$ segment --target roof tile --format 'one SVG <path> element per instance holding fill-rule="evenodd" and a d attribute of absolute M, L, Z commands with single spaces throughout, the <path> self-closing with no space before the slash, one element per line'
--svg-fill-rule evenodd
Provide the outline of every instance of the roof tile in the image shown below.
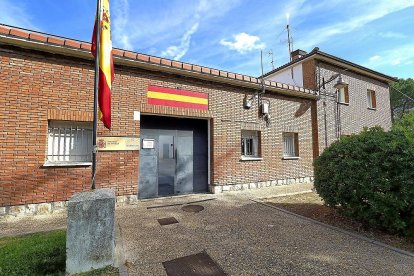
<path fill-rule="evenodd" d="M 188 70 L 192 70 L 192 65 L 187 63 L 183 63 L 183 69 Z"/>
<path fill-rule="evenodd" d="M 162 58 L 164 59 L 161 59 L 161 64 L 164 65 L 168 66 L 172 66 L 171 60 L 166 59 Z"/>
<path fill-rule="evenodd" d="M 9 34 L 10 32 L 10 28 L 9 28 L 5 26 L 1 26 L 0 24 L 0 33 L 5 34 Z"/>
<path fill-rule="evenodd" d="M 215 69 L 211 69 L 211 74 L 214 75 L 219 76 L 219 70 Z"/>
<path fill-rule="evenodd" d="M 124 51 L 124 57 L 126 57 L 132 59 L 136 59 L 137 54 L 133 52 L 128 51 Z"/>
<path fill-rule="evenodd" d="M 192 68 L 192 70 L 199 72 L 201 72 L 201 66 L 195 65 L 193 65 Z"/>
<path fill-rule="evenodd" d="M 206 67 L 201 67 L 201 72 L 210 74 L 211 70 L 210 68 Z"/>
<path fill-rule="evenodd" d="M 45 42 L 47 41 L 47 36 L 46 36 L 42 34 L 34 33 L 30 33 L 29 35 L 29 39 L 34 40 Z"/>
<path fill-rule="evenodd" d="M 91 44 L 89 43 L 81 43 L 81 49 L 85 49 L 91 51 Z"/>
<path fill-rule="evenodd" d="M 29 37 L 29 33 L 26 31 L 18 29 L 11 28 L 10 31 L 10 35 L 17 36 L 23 38 L 27 38 Z"/>
<path fill-rule="evenodd" d="M 183 67 L 183 63 L 178 61 L 172 61 L 172 66 L 178 68 L 182 68 Z"/>
<path fill-rule="evenodd" d="M 138 54 L 137 57 L 137 59 L 143 61 L 148 62 L 149 60 L 149 56 L 144 54 Z"/>
<path fill-rule="evenodd" d="M 220 76 L 224 77 L 228 77 L 228 72 L 220 70 L 219 72 Z"/>
<path fill-rule="evenodd" d="M 61 45 L 64 45 L 64 39 L 59 38 L 55 37 L 53 37 L 49 36 L 48 38 L 47 36 L 47 42 L 50 43 Z"/>
<path fill-rule="evenodd" d="M 150 56 L 149 59 L 150 62 L 160 64 L 161 58 L 156 57 L 152 56 Z"/>
<path fill-rule="evenodd" d="M 235 74 L 233 73 L 228 72 L 228 78 L 233 78 L 234 79 L 235 78 Z"/>
<path fill-rule="evenodd" d="M 236 73 L 235 76 L 235 78 L 239 80 L 243 80 L 243 75 L 239 74 Z"/>
<path fill-rule="evenodd" d="M 112 54 L 117 56 L 121 56 L 122 58 L 124 51 L 119 49 L 114 49 L 113 47 L 112 52 Z"/>
<path fill-rule="evenodd" d="M 72 40 L 68 40 L 68 39 L 64 41 L 64 45 L 67 46 L 75 48 L 80 48 L 80 42 Z"/>

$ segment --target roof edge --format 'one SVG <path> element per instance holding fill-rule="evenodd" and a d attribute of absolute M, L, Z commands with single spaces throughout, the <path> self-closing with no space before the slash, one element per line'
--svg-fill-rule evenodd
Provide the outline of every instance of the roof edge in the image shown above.
<path fill-rule="evenodd" d="M 240 74 L 183 62 L 168 59 L 125 50 L 113 47 L 114 63 L 123 65 L 142 68 L 154 71 L 162 71 L 202 79 L 244 87 L 259 89 L 261 88 L 261 78 Z M 28 30 L 6 25 L 0 23 L 0 43 L 16 46 L 24 48 L 65 55 L 90 60 L 94 59 L 91 54 L 91 43 Z M 309 89 L 271 81 L 265 81 L 265 86 L 267 90 L 284 95 L 295 96 L 301 98 L 306 98 L 317 99 L 317 92 Z"/>
<path fill-rule="evenodd" d="M 329 54 L 321 51 L 316 47 L 309 53 L 296 60 L 292 61 L 277 68 L 263 75 L 263 77 L 266 77 L 296 64 L 301 63 L 306 59 L 313 57 L 316 59 L 326 61 L 324 62 L 330 63 L 337 66 L 349 67 L 354 68 L 353 72 L 354 71 L 367 76 L 384 81 L 388 83 L 394 82 L 398 81 L 398 78 L 390 76 L 368 68 L 349 61 L 343 59 Z"/>

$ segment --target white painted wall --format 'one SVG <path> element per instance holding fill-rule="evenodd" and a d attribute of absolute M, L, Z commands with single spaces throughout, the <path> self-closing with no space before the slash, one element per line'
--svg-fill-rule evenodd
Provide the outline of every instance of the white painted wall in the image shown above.
<path fill-rule="evenodd" d="M 301 63 L 294 66 L 293 67 L 293 79 L 292 76 L 292 68 L 287 68 L 280 71 L 274 73 L 266 77 L 265 76 L 265 80 L 275 81 L 278 82 L 292 85 L 300 87 L 303 87 L 303 74 L 302 65 Z"/>

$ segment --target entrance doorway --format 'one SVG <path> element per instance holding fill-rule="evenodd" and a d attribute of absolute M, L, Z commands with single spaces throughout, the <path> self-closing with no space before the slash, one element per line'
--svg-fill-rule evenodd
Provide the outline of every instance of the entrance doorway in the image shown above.
<path fill-rule="evenodd" d="M 159 116 L 141 115 L 141 143 L 139 177 L 139 190 L 138 194 L 139 198 L 148 198 L 200 192 L 206 192 L 208 189 L 208 120 L 177 118 Z"/>

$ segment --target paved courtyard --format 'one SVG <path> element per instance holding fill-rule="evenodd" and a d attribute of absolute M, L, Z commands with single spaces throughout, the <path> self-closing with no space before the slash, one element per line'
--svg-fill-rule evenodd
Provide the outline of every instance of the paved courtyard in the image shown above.
<path fill-rule="evenodd" d="M 118 252 L 130 275 L 166 275 L 163 262 L 190 255 L 205 252 L 229 275 L 414 275 L 414 258 L 331 229 L 255 202 L 250 199 L 273 196 L 284 192 L 295 192 L 295 188 L 283 188 L 269 188 L 245 192 L 234 192 L 218 195 L 205 194 L 141 201 L 136 204 L 117 208 L 117 238 Z M 0 221 L 0 236 L 48 230 L 65 227 L 65 213 L 48 217 Z M 192 202 L 205 208 L 198 213 L 184 212 L 181 208 Z M 179 223 L 161 226 L 157 219 L 174 217 Z"/>
<path fill-rule="evenodd" d="M 414 258 L 393 251 L 350 236 L 258 203 L 253 202 L 249 198 L 270 195 L 264 190 L 259 192 L 237 192 L 220 195 L 203 195 L 142 202 L 135 206 L 129 206 L 119 209 L 117 215 L 122 237 L 124 256 L 127 261 L 130 275 L 166 275 L 162 262 L 205 251 L 228 275 L 377 275 L 414 275 Z M 206 208 L 198 213 L 188 213 L 183 211 L 181 205 L 158 208 L 151 207 L 196 201 L 204 199 L 212 200 L 196 203 Z M 158 223 L 157 218 L 175 217 L 179 223 L 163 226 Z"/>

